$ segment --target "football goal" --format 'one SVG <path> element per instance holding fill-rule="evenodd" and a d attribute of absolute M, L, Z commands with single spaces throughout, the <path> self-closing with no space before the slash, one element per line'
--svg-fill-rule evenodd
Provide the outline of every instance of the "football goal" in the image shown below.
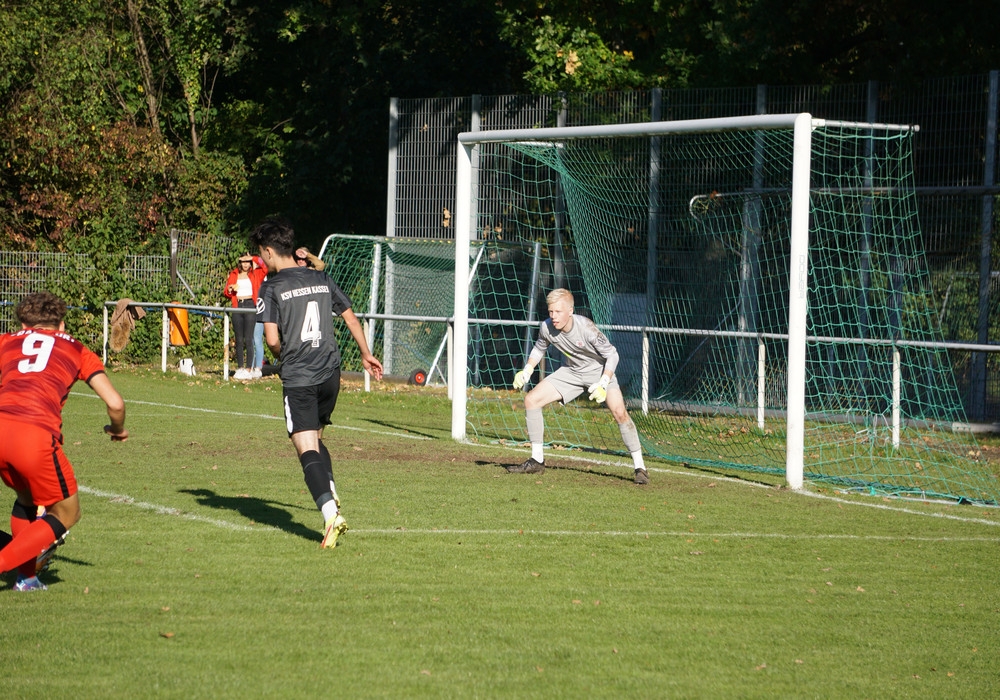
<path fill-rule="evenodd" d="M 913 126 L 828 121 L 794 114 L 601 126 L 469 132 L 459 135 L 455 216 L 454 359 L 453 390 L 453 438 L 521 444 L 526 440 L 521 394 L 505 383 L 525 361 L 540 320 L 546 317 L 545 293 L 558 286 L 572 290 L 579 312 L 594 318 L 622 354 L 618 377 L 647 454 L 699 467 L 781 474 L 795 490 L 808 481 L 868 493 L 997 505 L 998 485 L 967 426 L 946 345 L 942 343 L 922 250 L 913 183 Z M 506 307 L 483 308 L 468 280 L 475 262 L 470 243 L 500 237 L 540 244 L 540 253 L 507 289 Z M 579 400 L 546 410 L 546 437 L 556 447 L 619 450 L 616 428 L 607 410 Z M 560 358 L 549 356 L 541 375 L 557 366 Z M 520 342 L 490 343 L 491 338 L 512 336 Z M 483 377 L 505 377 L 505 382 L 482 382 Z"/>

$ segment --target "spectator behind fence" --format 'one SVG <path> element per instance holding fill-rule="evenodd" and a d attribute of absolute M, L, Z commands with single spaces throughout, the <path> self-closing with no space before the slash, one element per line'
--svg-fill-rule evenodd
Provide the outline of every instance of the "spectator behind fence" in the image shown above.
<path fill-rule="evenodd" d="M 253 257 L 248 253 L 240 256 L 236 268 L 229 273 L 224 290 L 224 295 L 231 300 L 233 308 L 255 310 L 260 286 L 267 274 L 266 269 L 253 267 Z M 236 356 L 234 360 L 237 366 L 232 379 L 247 380 L 261 377 L 259 369 L 252 367 L 254 359 L 254 338 L 255 314 L 247 313 L 233 313 L 232 317 L 235 340 Z"/>

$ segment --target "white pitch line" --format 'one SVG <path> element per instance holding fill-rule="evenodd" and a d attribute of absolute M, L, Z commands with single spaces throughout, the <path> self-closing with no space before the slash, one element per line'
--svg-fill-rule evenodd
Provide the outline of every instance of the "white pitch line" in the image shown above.
<path fill-rule="evenodd" d="M 461 529 L 439 528 L 422 529 L 400 528 L 352 528 L 349 532 L 362 535 L 425 535 L 504 536 L 575 537 L 646 538 L 653 537 L 664 538 L 769 539 L 811 541 L 809 540 L 825 540 L 889 541 L 900 542 L 910 541 L 959 543 L 964 542 L 980 542 L 989 543 L 1000 542 L 1000 537 L 946 537 L 832 534 L 804 534 L 737 532 L 716 532 L 694 533 L 687 531 L 583 531 L 561 530 Z M 196 515 L 174 508 L 135 500 L 130 496 L 103 491 L 80 485 L 79 491 L 96 497 L 105 498 L 110 502 L 149 510 L 160 515 L 177 517 L 235 531 L 258 532 L 280 532 L 279 528 L 263 525 L 256 526 L 241 525 L 226 521 Z"/>
<path fill-rule="evenodd" d="M 284 421 L 284 417 L 270 414 L 257 414 L 179 405 L 156 402 L 128 399 L 126 405 L 136 404 L 199 412 L 232 416 Z M 416 440 L 431 440 L 435 438 L 402 433 L 374 430 L 366 428 L 338 425 L 330 425 L 331 428 L 356 431 L 388 436 L 399 437 Z M 100 398 L 95 395 L 71 391 L 71 395 L 90 398 Z"/>
<path fill-rule="evenodd" d="M 161 515 L 167 515 L 204 523 L 227 529 L 238 531 L 261 531 L 273 529 L 269 527 L 256 527 L 245 525 L 241 525 L 222 520 L 204 517 L 185 512 L 175 508 L 139 501 L 129 496 L 99 490 L 78 484 L 78 490 L 83 493 L 106 499 L 110 502 L 123 504 L 154 512 Z"/>
<path fill-rule="evenodd" d="M 391 534 L 446 535 L 451 534 L 493 536 L 501 535 L 566 537 L 589 536 L 616 537 L 684 537 L 689 539 L 700 538 L 812 540 L 834 540 L 950 542 L 1000 542 L 1000 537 L 939 537 L 898 535 L 803 534 L 737 532 L 715 533 L 711 532 L 701 533 L 686 531 L 573 531 L 557 530 L 553 531 L 537 530 L 413 529 L 406 528 L 384 529 L 361 529 L 352 527 L 349 532 L 360 534 Z"/>
<path fill-rule="evenodd" d="M 856 501 L 809 491 L 804 490 L 792 492 L 801 495 L 819 499 L 832 501 L 841 504 L 885 510 L 929 517 L 939 518 L 994 526 L 1000 526 L 1000 522 L 977 518 L 971 518 L 945 513 L 931 512 L 927 513 L 906 508 L 887 505 L 883 503 L 873 503 L 861 501 Z"/>

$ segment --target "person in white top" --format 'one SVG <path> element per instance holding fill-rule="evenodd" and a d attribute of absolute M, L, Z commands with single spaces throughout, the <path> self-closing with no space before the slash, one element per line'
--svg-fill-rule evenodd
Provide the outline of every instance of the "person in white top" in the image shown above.
<path fill-rule="evenodd" d="M 518 391 L 528 383 L 534 370 L 549 346 L 555 347 L 563 356 L 562 366 L 539 382 L 524 398 L 528 434 L 531 445 L 531 457 L 520 465 L 508 467 L 507 472 L 537 474 L 544 471 L 544 422 L 541 408 L 557 400 L 568 403 L 588 390 L 590 400 L 607 405 L 618 425 L 624 442 L 633 459 L 635 484 L 648 484 L 648 473 L 645 466 L 637 430 L 627 411 L 622 393 L 615 377 L 619 356 L 617 350 L 591 319 L 574 314 L 574 297 L 567 289 L 555 289 L 547 295 L 549 319 L 541 323 L 538 337 L 523 369 L 515 374 L 512 385 Z"/>
<path fill-rule="evenodd" d="M 266 269 L 254 268 L 252 256 L 247 252 L 239 258 L 236 268 L 229 273 L 223 293 L 231 302 L 233 308 L 255 310 L 260 286 L 267 273 Z M 254 372 L 251 366 L 254 360 L 254 339 L 255 313 L 232 313 L 232 321 L 235 338 L 237 368 L 233 375 L 235 380 L 246 380 L 260 377 L 260 372 Z"/>

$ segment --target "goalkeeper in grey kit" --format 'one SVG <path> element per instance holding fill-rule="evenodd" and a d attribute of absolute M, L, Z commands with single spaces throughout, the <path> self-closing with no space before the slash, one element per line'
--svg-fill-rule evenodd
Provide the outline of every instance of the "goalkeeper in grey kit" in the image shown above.
<path fill-rule="evenodd" d="M 567 289 L 555 289 L 547 295 L 549 318 L 540 325 L 539 335 L 523 369 L 515 374 L 512 387 L 519 390 L 529 381 L 534 369 L 544 356 L 546 349 L 551 345 L 563 354 L 563 365 L 545 378 L 526 395 L 524 401 L 528 434 L 531 445 L 531 457 L 520 465 L 508 467 L 508 472 L 536 474 L 544 471 L 543 443 L 544 435 L 543 407 L 559 399 L 566 404 L 588 390 L 590 399 L 598 403 L 606 403 L 618 425 L 624 442 L 634 461 L 634 480 L 636 484 L 648 484 L 648 474 L 644 464 L 638 432 L 626 409 L 624 399 L 614 374 L 619 361 L 618 351 L 589 318 L 574 314 L 574 298 Z"/>

